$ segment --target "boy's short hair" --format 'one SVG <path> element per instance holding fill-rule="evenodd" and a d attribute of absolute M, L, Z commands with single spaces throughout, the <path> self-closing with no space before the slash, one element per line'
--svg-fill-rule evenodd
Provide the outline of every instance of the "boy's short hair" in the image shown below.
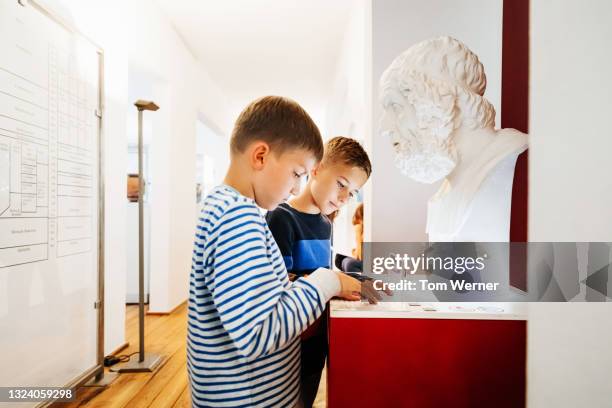
<path fill-rule="evenodd" d="M 331 139 L 325 144 L 323 162 L 342 163 L 353 167 L 357 167 L 361 169 L 366 173 L 367 177 L 371 176 L 372 168 L 368 155 L 359 142 L 353 139 L 339 136 Z"/>
<path fill-rule="evenodd" d="M 253 141 L 260 140 L 269 144 L 272 151 L 280 155 L 287 150 L 302 149 L 313 153 L 318 162 L 323 158 L 323 143 L 319 129 L 306 111 L 296 102 L 286 97 L 274 96 L 265 96 L 250 103 L 240 114 L 235 123 L 230 140 L 230 149 L 232 153 L 241 153 Z"/>
<path fill-rule="evenodd" d="M 363 203 L 360 203 L 356 208 L 353 215 L 352 220 L 352 224 L 355 225 L 359 224 L 363 224 Z"/>

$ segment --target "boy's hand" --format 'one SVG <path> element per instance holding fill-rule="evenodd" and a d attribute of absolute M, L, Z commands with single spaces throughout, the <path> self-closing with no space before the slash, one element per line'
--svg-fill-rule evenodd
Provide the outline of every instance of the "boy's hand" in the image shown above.
<path fill-rule="evenodd" d="M 337 275 L 340 282 L 340 293 L 337 295 L 340 297 L 349 300 L 357 301 L 361 299 L 361 283 L 360 281 L 341 272 L 337 272 Z"/>
<path fill-rule="evenodd" d="M 380 291 L 375 289 L 372 280 L 367 280 L 362 283 L 362 289 L 363 297 L 368 300 L 369 304 L 377 304 L 382 298 Z M 382 292 L 392 297 L 392 293 L 389 289 L 385 288 Z"/>

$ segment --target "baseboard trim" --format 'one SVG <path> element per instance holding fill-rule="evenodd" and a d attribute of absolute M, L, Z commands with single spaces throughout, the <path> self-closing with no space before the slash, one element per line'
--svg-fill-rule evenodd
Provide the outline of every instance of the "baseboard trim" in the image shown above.
<path fill-rule="evenodd" d="M 187 300 L 187 299 L 180 303 L 171 310 L 168 312 L 152 312 L 148 311 L 147 310 L 146 315 L 160 316 L 169 315 L 173 313 L 178 309 L 184 305 L 186 304 Z"/>
<path fill-rule="evenodd" d="M 129 347 L 129 342 L 125 342 L 122 344 L 110 353 L 107 355 L 118 355 L 120 352 Z"/>

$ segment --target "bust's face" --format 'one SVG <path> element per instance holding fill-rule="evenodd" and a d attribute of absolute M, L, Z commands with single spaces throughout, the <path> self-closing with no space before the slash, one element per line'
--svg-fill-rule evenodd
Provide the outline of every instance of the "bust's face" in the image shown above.
<path fill-rule="evenodd" d="M 433 183 L 446 177 L 454 168 L 456 164 L 456 154 L 450 142 L 452 127 L 452 120 L 447 112 L 441 112 L 440 108 L 430 101 L 418 97 L 413 91 L 405 89 L 401 90 L 394 86 L 389 86 L 383 82 L 381 85 L 383 113 L 380 124 L 380 132 L 383 137 L 387 137 L 392 144 L 395 157 L 395 164 L 401 172 L 416 181 L 424 183 Z"/>

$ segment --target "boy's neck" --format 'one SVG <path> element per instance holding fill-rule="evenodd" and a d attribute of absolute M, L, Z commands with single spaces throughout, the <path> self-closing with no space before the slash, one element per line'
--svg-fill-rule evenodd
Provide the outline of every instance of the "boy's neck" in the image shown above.
<path fill-rule="evenodd" d="M 288 204 L 294 209 L 304 213 L 311 214 L 320 214 L 321 211 L 316 204 L 310 190 L 310 184 L 309 182 L 302 192 L 297 196 L 289 200 Z"/>
<path fill-rule="evenodd" d="M 237 168 L 235 164 L 230 164 L 229 168 L 223 180 L 223 183 L 234 189 L 244 196 L 253 199 L 255 198 L 255 196 L 252 185 L 248 178 L 244 176 L 245 172 L 238 168 Z"/>

